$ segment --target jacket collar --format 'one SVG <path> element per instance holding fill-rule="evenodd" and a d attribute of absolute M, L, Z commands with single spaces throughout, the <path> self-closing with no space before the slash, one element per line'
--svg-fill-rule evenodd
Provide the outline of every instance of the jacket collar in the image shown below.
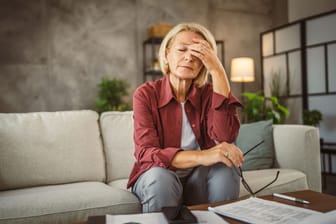
<path fill-rule="evenodd" d="M 169 79 L 169 75 L 165 75 L 162 80 L 161 88 L 160 91 L 159 102 L 158 106 L 159 108 L 163 107 L 168 104 L 171 100 L 175 100 L 177 102 L 176 98 L 173 92 Z M 197 88 L 193 83 L 190 88 L 191 88 L 186 100 L 187 101 L 189 101 L 193 106 L 196 109 L 200 108 L 200 97 L 201 99 L 199 88 Z"/>

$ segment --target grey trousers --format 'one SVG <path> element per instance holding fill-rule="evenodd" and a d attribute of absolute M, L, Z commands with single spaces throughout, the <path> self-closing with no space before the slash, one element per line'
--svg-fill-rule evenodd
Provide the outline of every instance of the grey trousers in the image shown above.
<path fill-rule="evenodd" d="M 160 211 L 162 207 L 169 206 L 176 206 L 182 203 L 186 205 L 191 205 L 205 203 L 209 203 L 235 199 L 239 197 L 239 191 L 240 179 L 238 175 L 234 170 L 221 163 L 216 164 L 208 167 L 204 166 L 200 166 L 193 169 L 193 171 L 186 179 L 180 179 L 174 171 L 158 167 L 153 167 L 140 176 L 137 180 L 132 189 L 139 199 L 142 206 L 143 212 L 153 212 Z"/>

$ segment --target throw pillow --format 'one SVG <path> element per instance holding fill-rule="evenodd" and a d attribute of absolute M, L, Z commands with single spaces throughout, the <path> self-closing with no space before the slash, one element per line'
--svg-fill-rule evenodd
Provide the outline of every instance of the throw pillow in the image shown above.
<path fill-rule="evenodd" d="M 264 139 L 264 142 L 251 151 L 244 157 L 244 161 L 242 169 L 245 170 L 254 170 L 271 168 L 273 165 L 275 155 L 274 151 L 273 136 L 273 123 L 271 119 L 266 121 L 262 121 L 251 123 L 241 125 L 238 136 L 235 143 L 244 153 L 248 151 L 251 148 L 256 145 Z"/>

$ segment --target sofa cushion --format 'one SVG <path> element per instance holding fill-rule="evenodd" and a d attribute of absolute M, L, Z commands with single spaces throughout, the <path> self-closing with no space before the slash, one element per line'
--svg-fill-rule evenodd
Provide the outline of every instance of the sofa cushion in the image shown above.
<path fill-rule="evenodd" d="M 235 143 L 243 152 L 245 152 L 264 139 L 264 142 L 257 147 L 251 151 L 245 156 L 243 165 L 242 170 L 250 170 L 265 169 L 273 167 L 274 159 L 274 153 L 273 134 L 272 119 L 267 121 L 262 121 L 251 123 L 241 125 L 237 139 Z"/>
<path fill-rule="evenodd" d="M 131 188 L 128 188 L 127 190 L 127 186 L 128 178 L 124 178 L 126 179 L 120 179 L 109 182 L 108 185 L 114 187 L 121 189 L 130 191 L 131 193 Z"/>
<path fill-rule="evenodd" d="M 106 159 L 107 171 L 107 182 L 110 182 L 114 180 L 128 178 L 135 160 L 134 156 L 133 127 L 133 112 L 129 111 L 125 112 L 119 112 L 113 111 L 111 112 L 105 112 L 101 114 L 100 121 Z"/>
<path fill-rule="evenodd" d="M 103 181 L 105 178 L 105 163 L 99 129 L 98 122 L 98 114 L 93 111 L 84 110 L 82 111 L 48 112 L 0 114 L 0 190 L 28 187 L 55 184 L 59 184 L 82 181 Z"/>
<path fill-rule="evenodd" d="M 308 189 L 307 179 L 305 174 L 300 171 L 292 169 L 265 169 L 263 170 L 244 171 L 243 174 L 246 181 L 254 192 L 260 189 L 264 186 L 271 182 L 276 176 L 277 171 L 280 171 L 278 178 L 274 183 L 256 195 L 268 195 L 274 193 L 282 193 L 295 191 L 304 190 Z M 242 184 L 240 186 L 240 197 L 245 196 L 249 194 Z"/>
<path fill-rule="evenodd" d="M 32 223 L 36 224 L 41 223 L 74 223 L 87 220 L 87 216 L 111 214 L 132 213 L 141 212 L 141 207 L 136 196 L 127 191 L 112 187 L 100 182 L 83 182 L 78 183 L 50 186 L 37 187 L 24 189 L 5 191 L 0 193 L 0 223 Z"/>

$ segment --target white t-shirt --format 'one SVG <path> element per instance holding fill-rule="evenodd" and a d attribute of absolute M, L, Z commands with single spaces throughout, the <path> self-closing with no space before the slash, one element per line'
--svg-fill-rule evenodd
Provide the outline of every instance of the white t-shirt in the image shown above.
<path fill-rule="evenodd" d="M 186 114 L 184 105 L 185 105 L 184 101 L 182 104 L 181 102 L 182 114 L 182 130 L 181 143 L 180 145 L 181 149 L 186 150 L 200 150 L 200 147 L 196 139 L 196 137 L 192 129 Z M 181 178 L 185 177 L 191 172 L 192 168 L 188 168 L 190 169 L 179 169 L 176 171 L 177 175 Z"/>

